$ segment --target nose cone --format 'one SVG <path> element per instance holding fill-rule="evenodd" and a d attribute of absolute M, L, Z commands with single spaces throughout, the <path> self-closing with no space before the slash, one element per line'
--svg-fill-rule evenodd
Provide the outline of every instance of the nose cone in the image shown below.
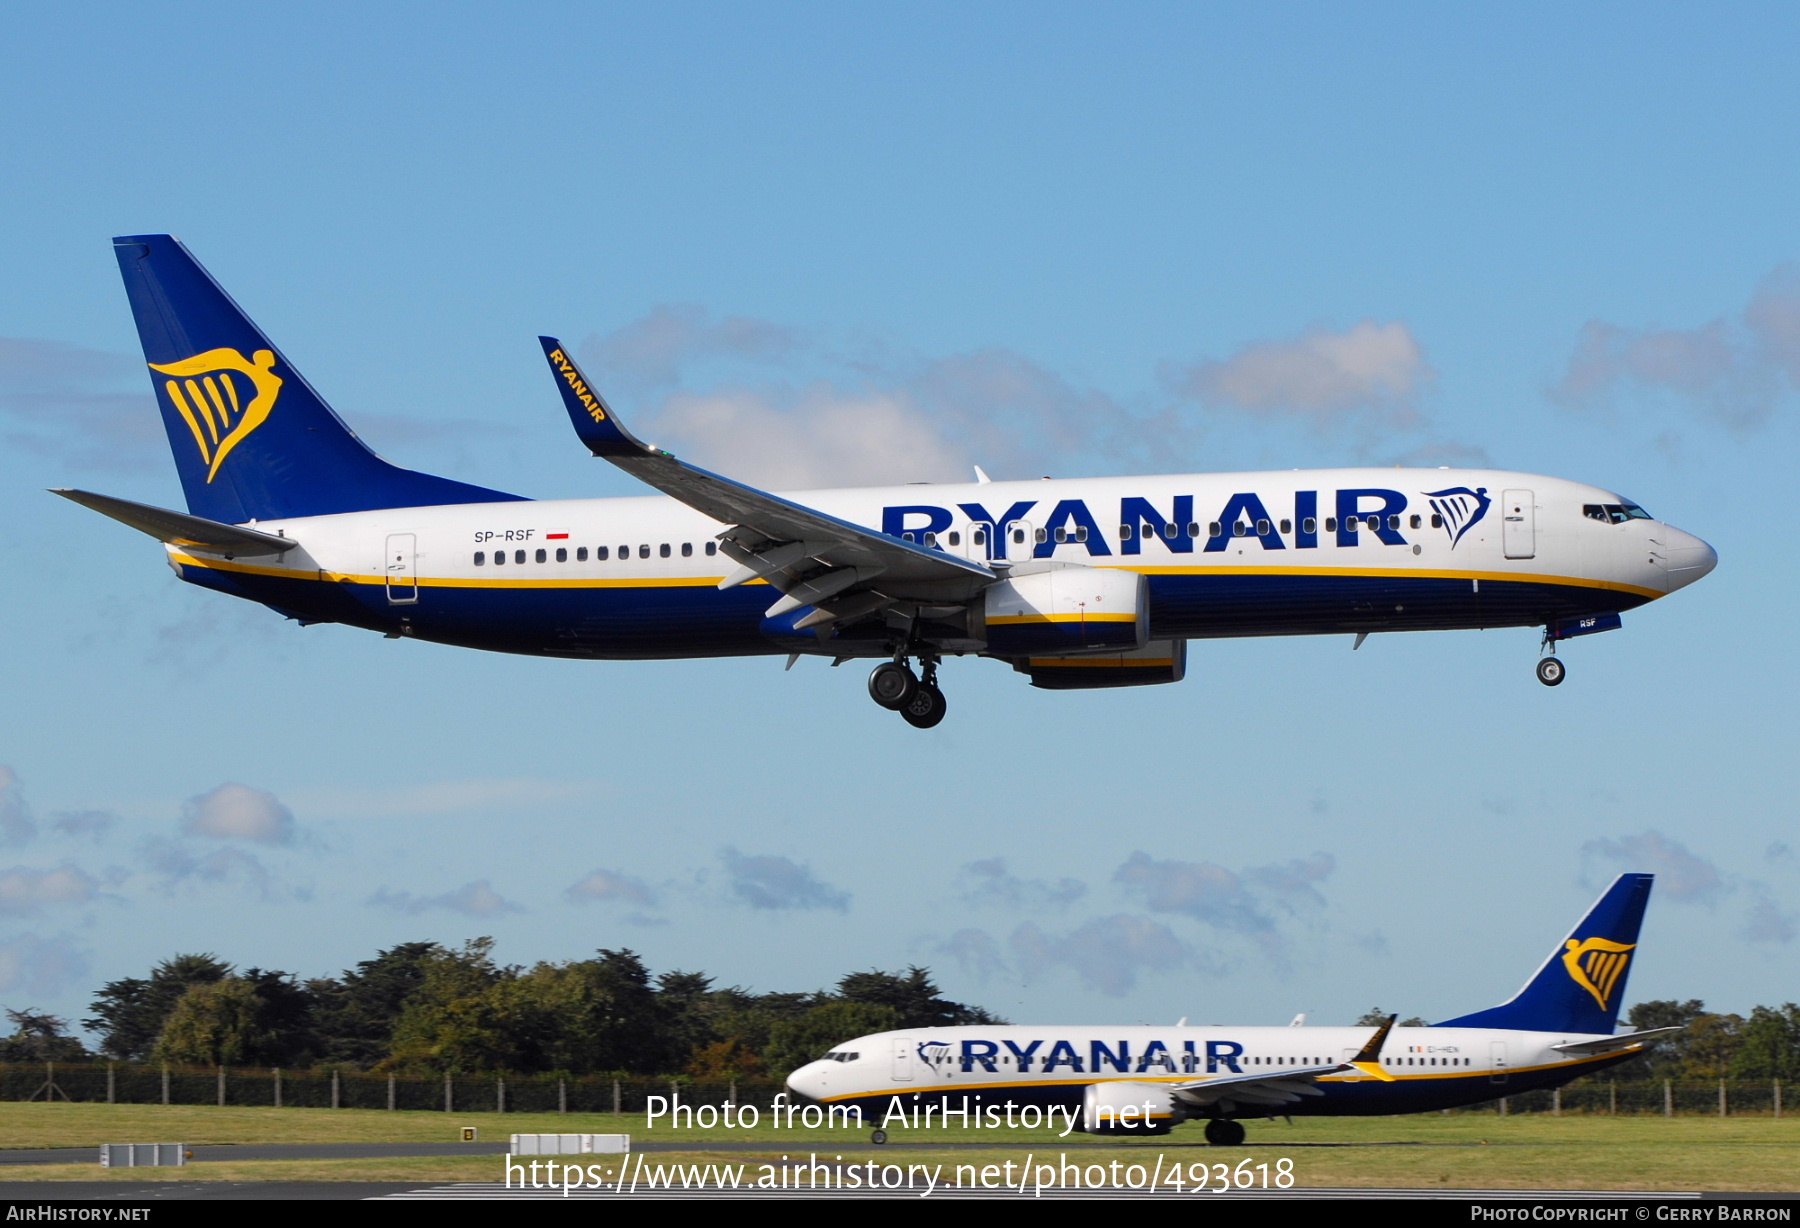
<path fill-rule="evenodd" d="M 1668 589 L 1672 592 L 1693 583 L 1707 575 L 1716 567 L 1718 560 L 1717 552 L 1705 541 L 1684 531 L 1664 525 L 1662 536 L 1666 538 L 1667 574 Z"/>
<path fill-rule="evenodd" d="M 786 1085 L 790 1091 L 810 1099 L 821 1099 L 827 1090 L 827 1079 L 826 1070 L 828 1063 L 815 1061 L 797 1069 L 789 1075 Z"/>

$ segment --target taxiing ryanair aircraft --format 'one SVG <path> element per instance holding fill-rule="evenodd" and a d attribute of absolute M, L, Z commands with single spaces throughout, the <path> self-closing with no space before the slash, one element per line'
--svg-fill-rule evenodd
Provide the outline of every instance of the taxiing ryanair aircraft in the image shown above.
<path fill-rule="evenodd" d="M 1390 1115 L 1456 1107 L 1558 1086 L 1637 1056 L 1649 1041 L 1679 1027 L 1615 1034 L 1615 1024 L 1654 876 L 1627 873 L 1616 880 L 1519 993 L 1501 1005 L 1425 1027 L 1339 1027 L 1306 1027 L 1303 1015 L 1287 1027 L 1060 1027 L 991 1026 L 931 1027 L 872 1035 L 845 1042 L 788 1077 L 789 1089 L 812 1100 L 859 1111 L 863 1122 L 883 1123 L 874 1140 L 885 1143 L 887 1125 L 992 1128 L 1043 1126 L 1093 1133 L 1165 1133 L 1183 1120 L 1206 1119 L 1205 1136 L 1210 1143 L 1235 1146 L 1246 1138 L 1240 1118 L 1285 1115 Z"/>
<path fill-rule="evenodd" d="M 337 622 L 404 637 L 510 652 L 602 660 L 779 654 L 879 660 L 868 682 L 874 700 L 923 728 L 944 717 L 939 660 L 968 654 L 1004 660 L 1040 688 L 1082 689 L 1180 681 L 1191 638 L 1380 632 L 1543 626 L 1537 676 L 1549 686 L 1563 680 L 1558 641 L 1619 627 L 1620 614 L 1700 579 L 1717 563 L 1712 548 L 1611 491 L 1557 478 L 1479 470 L 1354 469 L 995 482 L 844 489 L 774 495 L 692 466 L 633 437 L 555 339 L 540 340 L 581 443 L 660 492 L 650 497 L 539 501 L 396 467 L 368 449 L 175 238 L 148 234 L 113 241 L 188 506 L 186 514 L 72 489 L 57 492 L 158 538 L 181 579 L 266 605 L 302 623 Z"/>

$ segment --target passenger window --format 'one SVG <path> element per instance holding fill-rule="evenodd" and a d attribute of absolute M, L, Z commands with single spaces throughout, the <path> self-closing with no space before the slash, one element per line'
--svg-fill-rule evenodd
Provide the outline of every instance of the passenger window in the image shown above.
<path fill-rule="evenodd" d="M 1335 517 L 1327 517 L 1325 523 L 1326 532 L 1334 534 L 1337 530 L 1337 522 Z"/>
<path fill-rule="evenodd" d="M 1441 514 L 1434 513 L 1431 517 L 1431 527 L 1435 529 L 1444 527 L 1444 523 Z"/>
<path fill-rule="evenodd" d="M 1088 539 L 1088 531 L 1085 526 L 1081 526 L 1076 529 L 1075 541 L 1085 543 Z"/>
<path fill-rule="evenodd" d="M 556 561 L 560 563 L 568 561 L 568 553 L 566 548 L 559 547 L 556 551 Z"/>
<path fill-rule="evenodd" d="M 1310 535 L 1317 533 L 1317 521 L 1315 517 L 1306 517 L 1302 523 L 1303 532 Z"/>
<path fill-rule="evenodd" d="M 1256 523 L 1256 535 L 1260 537 L 1268 535 L 1270 530 L 1270 522 L 1265 519 L 1259 519 Z"/>
<path fill-rule="evenodd" d="M 631 554 L 629 545 L 621 545 L 617 550 L 618 558 L 622 561 L 630 558 Z"/>
<path fill-rule="evenodd" d="M 1400 526 L 1401 517 L 1397 514 L 1390 514 L 1387 518 L 1388 524 L 1387 526 L 1390 531 L 1397 531 Z"/>
<path fill-rule="evenodd" d="M 948 534 L 948 544 L 951 546 L 960 546 L 961 542 L 961 537 L 960 532 L 953 531 Z"/>
<path fill-rule="evenodd" d="M 1197 523 L 1191 522 L 1186 526 L 1187 532 L 1187 536 L 1191 538 L 1198 538 L 1200 534 L 1200 527 Z"/>
<path fill-rule="evenodd" d="M 717 543 L 714 541 L 708 541 L 705 546 L 705 554 L 710 557 L 717 553 Z"/>
<path fill-rule="evenodd" d="M 924 543 L 927 547 L 934 548 L 937 546 L 937 536 L 935 532 L 926 532 L 924 535 Z"/>
<path fill-rule="evenodd" d="M 1232 527 L 1232 535 L 1235 537 L 1241 537 L 1247 534 L 1247 525 L 1241 521 L 1236 521 Z"/>
<path fill-rule="evenodd" d="M 1045 543 L 1048 539 L 1046 530 L 1040 528 L 1035 531 L 1035 540 L 1039 543 Z"/>
<path fill-rule="evenodd" d="M 526 552 L 522 549 L 514 551 L 514 564 L 524 564 L 526 560 Z"/>
<path fill-rule="evenodd" d="M 971 539 L 973 544 L 979 546 L 985 546 L 987 543 L 987 537 L 985 529 L 977 528 L 972 532 Z"/>
<path fill-rule="evenodd" d="M 1280 532 L 1284 535 L 1288 534 L 1292 532 L 1292 525 L 1291 521 L 1287 519 L 1283 519 L 1280 523 Z"/>
<path fill-rule="evenodd" d="M 1179 532 L 1179 525 L 1175 523 L 1169 523 L 1164 526 L 1163 533 L 1166 539 L 1172 540 L 1178 536 Z"/>
<path fill-rule="evenodd" d="M 503 551 L 494 551 L 493 563 L 497 566 L 504 565 L 506 561 L 506 553 Z"/>
<path fill-rule="evenodd" d="M 667 558 L 671 557 L 671 548 L 669 543 L 662 543 L 659 547 L 658 553 L 661 558 Z"/>
<path fill-rule="evenodd" d="M 646 559 L 650 557 L 650 546 L 647 544 L 640 544 L 638 552 L 638 557 L 642 559 Z"/>
<path fill-rule="evenodd" d="M 578 562 L 585 562 L 588 560 L 589 550 L 586 546 L 578 547 L 576 556 Z"/>
<path fill-rule="evenodd" d="M 1058 527 L 1055 531 L 1055 540 L 1059 543 L 1067 542 L 1067 529 Z"/>
<path fill-rule="evenodd" d="M 684 558 L 693 556 L 693 546 L 691 542 L 683 542 L 681 549 L 681 554 Z"/>
<path fill-rule="evenodd" d="M 1134 536 L 1134 526 L 1129 524 L 1120 524 L 1120 539 L 1126 541 L 1132 540 Z"/>
<path fill-rule="evenodd" d="M 545 549 L 540 548 L 535 551 L 535 561 L 539 563 L 543 563 L 547 561 L 547 553 Z"/>
<path fill-rule="evenodd" d="M 1415 530 L 1420 529 L 1422 525 L 1422 517 L 1418 514 L 1413 514 L 1410 518 L 1410 527 Z"/>
<path fill-rule="evenodd" d="M 486 559 L 485 552 L 481 551 L 474 552 L 473 560 L 474 566 L 481 566 L 485 564 Z"/>
<path fill-rule="evenodd" d="M 1209 525 L 1209 532 L 1208 536 L 1211 538 L 1220 538 L 1223 534 L 1223 530 L 1220 522 L 1211 522 Z"/>
<path fill-rule="evenodd" d="M 609 547 L 603 546 L 595 548 L 595 555 L 596 561 L 608 561 L 610 554 Z"/>

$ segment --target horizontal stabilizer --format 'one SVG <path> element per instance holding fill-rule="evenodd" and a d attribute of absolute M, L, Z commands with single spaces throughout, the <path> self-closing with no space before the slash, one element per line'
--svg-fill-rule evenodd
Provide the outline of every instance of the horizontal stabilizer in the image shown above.
<path fill-rule="evenodd" d="M 284 552 L 299 544 L 292 539 L 123 499 L 67 488 L 53 488 L 51 492 L 96 511 L 166 543 L 223 554 L 264 555 Z"/>
<path fill-rule="evenodd" d="M 1616 1035 L 1599 1039 L 1558 1044 L 1549 1047 L 1560 1052 L 1582 1055 L 1601 1054 L 1638 1046 L 1651 1040 L 1685 1030 L 1685 1026 L 1671 1026 Z"/>

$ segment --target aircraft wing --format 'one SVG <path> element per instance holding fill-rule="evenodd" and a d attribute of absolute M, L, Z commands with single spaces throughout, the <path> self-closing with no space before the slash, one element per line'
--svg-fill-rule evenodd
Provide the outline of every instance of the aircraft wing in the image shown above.
<path fill-rule="evenodd" d="M 590 451 L 688 506 L 731 527 L 719 536 L 724 552 L 741 566 L 720 584 L 721 589 L 761 578 L 784 594 L 767 612 L 772 617 L 809 605 L 819 608 L 796 623 L 796 630 L 859 617 L 898 601 L 955 603 L 967 600 L 998 577 L 984 565 L 863 527 L 683 462 L 669 452 L 647 446 L 628 431 L 556 338 L 539 337 L 577 435 Z"/>
<path fill-rule="evenodd" d="M 1260 1106 L 1291 1104 L 1306 1096 L 1324 1095 L 1315 1082 L 1323 1076 L 1353 1073 L 1389 1082 L 1396 1078 L 1380 1066 L 1380 1054 L 1398 1015 L 1390 1015 L 1376 1030 L 1358 1053 L 1348 1061 L 1272 1072 L 1223 1076 L 1174 1085 L 1172 1089 L 1177 1096 L 1196 1105 L 1205 1106 L 1224 1100 Z"/>
<path fill-rule="evenodd" d="M 1271 1072 L 1227 1076 L 1173 1085 L 1171 1089 L 1179 1099 L 1197 1106 L 1210 1106 L 1225 1098 L 1241 1104 L 1272 1106 L 1296 1103 L 1304 1097 L 1320 1097 L 1325 1093 L 1315 1084 L 1321 1076 L 1351 1072 L 1356 1069 L 1347 1062 Z"/>
<path fill-rule="evenodd" d="M 119 498 L 67 488 L 53 488 L 51 492 L 103 514 L 166 543 L 227 555 L 241 554 L 250 556 L 277 554 L 293 548 L 299 543 L 293 539 Z"/>
<path fill-rule="evenodd" d="M 1685 1030 L 1685 1026 L 1672 1026 L 1616 1035 L 1592 1040 L 1561 1043 L 1549 1047 L 1555 1051 L 1580 1055 L 1594 1055 L 1632 1047 L 1646 1043 L 1651 1040 Z"/>

